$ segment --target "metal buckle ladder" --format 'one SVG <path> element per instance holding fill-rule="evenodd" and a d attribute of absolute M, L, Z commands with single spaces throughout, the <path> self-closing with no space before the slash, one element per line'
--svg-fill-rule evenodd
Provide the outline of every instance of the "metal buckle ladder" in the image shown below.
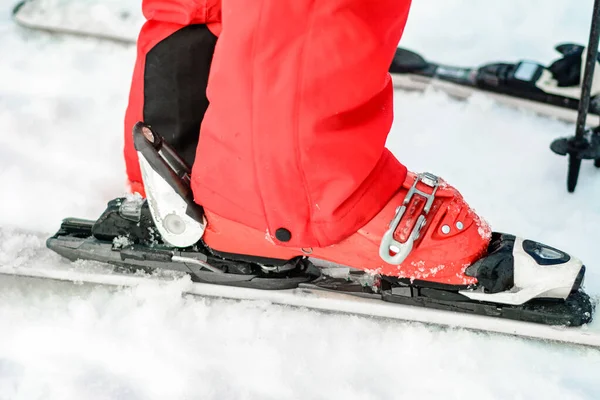
<path fill-rule="evenodd" d="M 395 215 L 389 226 L 389 228 L 382 237 L 379 252 L 380 257 L 386 262 L 393 265 L 399 265 L 405 260 L 412 250 L 414 243 L 419 237 L 421 230 L 426 223 L 426 219 L 435 198 L 435 194 L 439 186 L 439 178 L 431 173 L 422 173 L 418 175 L 403 201 L 402 205 L 397 208 Z M 418 195 L 426 198 L 426 204 L 413 227 L 411 233 L 404 244 L 394 239 L 394 234 L 404 214 L 414 195 Z M 419 181 L 433 189 L 431 194 L 423 192 L 417 188 Z M 395 255 L 390 255 L 391 251 Z"/>

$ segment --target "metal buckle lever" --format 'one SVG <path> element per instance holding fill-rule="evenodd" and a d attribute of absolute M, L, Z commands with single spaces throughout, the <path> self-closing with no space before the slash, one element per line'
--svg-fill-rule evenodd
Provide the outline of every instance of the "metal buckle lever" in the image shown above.
<path fill-rule="evenodd" d="M 422 228 L 426 224 L 426 219 L 435 198 L 435 194 L 439 185 L 439 178 L 431 173 L 422 173 L 417 175 L 415 181 L 409 190 L 401 206 L 396 209 L 395 215 L 389 226 L 389 228 L 382 237 L 379 252 L 380 257 L 386 262 L 393 265 L 398 265 L 402 263 L 411 252 L 415 241 L 418 239 Z M 408 238 L 404 244 L 394 239 L 394 234 L 412 198 L 416 194 L 428 199 L 422 212 L 419 216 Z M 434 189 L 430 194 L 417 189 L 417 184 L 420 182 Z M 395 255 L 390 255 L 390 251 L 394 251 Z"/>

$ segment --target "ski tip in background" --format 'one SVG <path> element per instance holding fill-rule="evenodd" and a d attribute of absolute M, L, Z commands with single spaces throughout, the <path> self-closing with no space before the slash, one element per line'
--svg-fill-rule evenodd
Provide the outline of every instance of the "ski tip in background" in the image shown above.
<path fill-rule="evenodd" d="M 131 20 L 127 17 L 115 25 L 110 22 L 107 25 L 89 18 L 89 15 L 82 15 L 82 19 L 75 22 L 67 20 L 61 17 L 65 10 L 60 8 L 48 10 L 44 9 L 44 3 L 34 0 L 21 0 L 13 7 L 11 17 L 15 24 L 25 29 L 59 35 L 64 35 L 82 38 L 88 38 L 112 42 L 125 45 L 132 45 L 136 43 L 137 39 L 137 34 L 141 25 L 141 18 Z M 66 2 L 63 4 L 67 5 L 70 3 Z"/>
<path fill-rule="evenodd" d="M 396 51 L 390 70 L 391 73 L 407 73 L 412 72 L 426 68 L 429 64 L 421 55 L 417 53 L 407 49 L 399 47 Z"/>
<path fill-rule="evenodd" d="M 14 20 L 15 18 L 21 9 L 25 4 L 25 3 L 30 0 L 22 0 L 15 5 L 12 10 L 12 14 L 11 15 Z"/>

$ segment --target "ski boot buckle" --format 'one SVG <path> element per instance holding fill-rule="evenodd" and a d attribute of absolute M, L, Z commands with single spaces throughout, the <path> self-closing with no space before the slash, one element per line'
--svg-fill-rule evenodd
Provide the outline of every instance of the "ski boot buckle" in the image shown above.
<path fill-rule="evenodd" d="M 393 265 L 398 265 L 402 263 L 410 253 L 413 247 L 414 243 L 419 237 L 421 230 L 426 222 L 426 217 L 430 210 L 439 184 L 439 178 L 431 173 L 422 173 L 418 175 L 403 201 L 402 205 L 397 208 L 395 215 L 381 241 L 379 252 L 380 257 L 386 262 Z M 410 202 L 415 194 L 421 196 L 426 199 L 426 203 L 422 211 L 413 227 L 409 236 L 406 242 L 402 243 L 394 239 L 394 234 Z M 420 182 L 433 189 L 430 194 L 417 189 L 418 182 Z"/>

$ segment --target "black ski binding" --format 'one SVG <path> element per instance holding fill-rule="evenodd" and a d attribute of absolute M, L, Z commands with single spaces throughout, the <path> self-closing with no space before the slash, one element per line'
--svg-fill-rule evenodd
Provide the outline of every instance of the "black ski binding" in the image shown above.
<path fill-rule="evenodd" d="M 585 266 L 583 266 L 574 282 L 570 293 L 566 299 L 535 298 L 520 305 L 512 305 L 473 300 L 461 293 L 456 287 L 406 279 L 383 277 L 381 281 L 382 299 L 389 302 L 422 307 L 524 321 L 549 325 L 580 326 L 591 322 L 594 312 L 594 306 L 589 297 L 581 288 L 585 273 Z M 513 251 L 516 236 L 498 233 L 494 233 L 488 249 L 488 255 L 468 267 L 465 273 L 478 279 L 478 286 L 488 293 L 496 293 L 510 290 L 513 285 L 514 264 Z M 570 256 L 559 250 L 531 241 L 524 241 L 524 249 L 542 265 L 560 264 L 569 261 Z M 547 258 L 541 247 L 551 250 L 555 258 Z"/>
<path fill-rule="evenodd" d="M 289 289 L 319 277 L 319 272 L 305 257 L 298 257 L 288 260 L 254 260 L 230 259 L 217 254 L 207 247 L 201 239 L 206 223 L 202 208 L 194 203 L 189 181 L 190 169 L 168 144 L 148 126 L 140 122 L 133 129 L 134 143 L 137 151 L 142 154 L 140 161 L 145 185 L 162 184 L 162 191 L 170 191 L 173 195 L 163 199 L 168 208 L 166 214 L 161 208 L 164 202 L 157 202 L 151 190 L 147 190 L 147 199 L 134 196 L 112 200 L 98 220 L 92 221 L 70 218 L 64 220 L 58 232 L 47 240 L 47 247 L 73 261 L 79 259 L 99 261 L 132 270 L 171 270 L 187 273 L 197 282 L 262 289 Z M 186 224 L 184 229 L 180 229 L 182 224 Z"/>

